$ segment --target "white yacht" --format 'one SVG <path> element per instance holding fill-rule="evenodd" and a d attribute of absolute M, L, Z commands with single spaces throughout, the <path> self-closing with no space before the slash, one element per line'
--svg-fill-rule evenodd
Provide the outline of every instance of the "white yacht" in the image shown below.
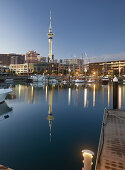
<path fill-rule="evenodd" d="M 54 79 L 49 79 L 49 83 L 52 84 L 57 84 L 58 82 L 58 80 Z"/>
<path fill-rule="evenodd" d="M 44 87 L 45 86 L 45 82 L 34 82 L 30 83 L 30 85 L 36 88 L 37 87 Z"/>
<path fill-rule="evenodd" d="M 89 83 L 95 83 L 95 80 L 90 79 L 86 82 Z"/>
<path fill-rule="evenodd" d="M 5 81 L 7 83 L 13 83 L 15 81 L 11 78 L 6 78 Z"/>
<path fill-rule="evenodd" d="M 64 80 L 60 83 L 63 84 L 65 84 L 63 85 L 68 84 L 68 82 Z"/>
<path fill-rule="evenodd" d="M 5 102 L 5 99 L 8 93 L 12 92 L 12 89 L 8 88 L 9 89 L 0 89 L 0 102 L 1 104 L 4 100 Z"/>
<path fill-rule="evenodd" d="M 85 81 L 86 80 L 81 80 L 77 79 L 73 81 L 76 83 L 84 83 Z"/>
<path fill-rule="evenodd" d="M 102 84 L 108 84 L 109 80 L 109 78 L 107 77 L 103 77 L 102 80 Z"/>
<path fill-rule="evenodd" d="M 45 82 L 46 80 L 44 74 L 42 75 L 34 75 L 30 76 L 30 80 L 32 80 L 34 82 Z"/>

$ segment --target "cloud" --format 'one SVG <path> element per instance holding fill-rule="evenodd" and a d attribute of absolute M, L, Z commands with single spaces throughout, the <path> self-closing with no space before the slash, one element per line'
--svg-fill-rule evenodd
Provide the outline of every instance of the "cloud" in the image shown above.
<path fill-rule="evenodd" d="M 122 53 L 114 54 L 104 54 L 100 56 L 92 57 L 90 57 L 90 63 L 102 62 L 106 62 L 113 61 L 125 60 L 125 52 L 120 52 Z"/>

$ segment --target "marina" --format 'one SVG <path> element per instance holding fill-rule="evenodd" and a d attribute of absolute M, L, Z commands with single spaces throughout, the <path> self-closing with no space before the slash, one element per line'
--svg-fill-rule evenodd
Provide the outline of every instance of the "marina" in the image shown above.
<path fill-rule="evenodd" d="M 12 97 L 7 98 L 5 101 L 7 105 L 1 106 L 1 115 L 3 111 L 3 115 L 1 118 L 5 120 L 3 121 L 0 122 L 0 139 L 1 137 L 0 146 L 1 150 L 0 159 L 0 163 L 4 165 L 13 169 L 25 170 L 34 168 L 41 169 L 41 168 L 48 169 L 50 168 L 50 164 L 47 163 L 49 157 L 51 162 L 51 167 L 54 169 L 81 169 L 83 165 L 82 164 L 82 156 L 81 152 L 83 148 L 89 149 L 94 152 L 93 163 L 92 169 L 94 170 L 98 148 L 99 139 L 103 117 L 105 107 L 111 109 L 113 102 L 113 86 L 109 84 L 108 85 L 94 84 L 86 84 L 68 85 L 70 84 L 62 85 L 49 85 L 36 83 L 36 85 L 30 84 L 25 85 L 21 84 L 13 84 L 12 89 L 13 90 Z M 118 109 L 124 109 L 125 107 L 124 98 L 125 86 L 121 85 L 117 87 L 120 93 L 119 92 L 118 100 L 119 98 Z M 60 168 L 61 161 L 65 156 L 66 167 L 64 164 Z M 5 119 L 4 115 L 8 115 L 9 117 Z M 14 93 L 16 97 L 13 97 L 13 93 Z M 14 162 L 16 158 L 17 162 Z M 23 165 L 21 164 L 23 159 Z M 66 148 L 62 150 L 61 148 Z M 15 151 L 18 150 L 18 153 Z M 60 153 L 60 149 L 61 151 L 61 156 Z"/>
<path fill-rule="evenodd" d="M 0 170 L 99 170 L 125 170 L 125 46 L 125 12 L 124 8 L 125 4 L 123 0 L 82 1 L 52 0 L 43 1 L 39 0 L 22 1 L 10 0 L 1 0 L 0 3 L 0 102 Z"/>

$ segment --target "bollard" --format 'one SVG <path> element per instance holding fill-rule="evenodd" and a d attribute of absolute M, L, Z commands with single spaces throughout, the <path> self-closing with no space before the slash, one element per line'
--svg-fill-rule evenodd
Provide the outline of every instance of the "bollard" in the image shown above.
<path fill-rule="evenodd" d="M 115 77 L 113 80 L 113 109 L 118 109 L 118 79 Z"/>
<path fill-rule="evenodd" d="M 91 170 L 92 168 L 92 163 L 93 165 L 92 160 L 94 154 L 95 153 L 89 150 L 82 150 L 83 155 L 84 159 L 83 161 L 84 165 L 85 166 L 81 169 L 84 170 Z"/>

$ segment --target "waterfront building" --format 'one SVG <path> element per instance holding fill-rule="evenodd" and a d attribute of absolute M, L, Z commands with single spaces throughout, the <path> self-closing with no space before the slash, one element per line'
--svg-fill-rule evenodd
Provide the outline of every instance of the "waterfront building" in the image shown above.
<path fill-rule="evenodd" d="M 62 63 L 62 59 L 54 59 L 54 63 L 57 64 L 57 63 L 60 64 Z"/>
<path fill-rule="evenodd" d="M 29 73 L 40 73 L 41 74 L 45 72 L 49 69 L 49 67 L 48 63 L 30 63 L 28 64 L 29 68 Z"/>
<path fill-rule="evenodd" d="M 3 76 L 8 74 L 9 72 L 9 66 L 6 66 L 0 65 L 0 75 L 4 75 Z"/>
<path fill-rule="evenodd" d="M 49 48 L 48 61 L 51 63 L 53 63 L 54 60 L 54 56 L 52 52 L 52 40 L 54 35 L 52 31 L 51 22 L 51 10 L 50 12 L 50 24 L 48 36 L 49 44 Z"/>
<path fill-rule="evenodd" d="M 38 57 L 37 55 L 38 62 L 43 63 L 47 63 L 48 61 L 48 57 L 42 57 L 39 55 Z"/>
<path fill-rule="evenodd" d="M 21 64 L 25 63 L 25 55 L 21 54 L 14 54 L 10 53 L 12 54 L 0 54 L 0 65 L 7 66 L 9 66 L 11 64 Z"/>
<path fill-rule="evenodd" d="M 40 54 L 39 54 L 35 51 L 32 50 L 26 53 L 26 63 L 37 63 L 39 58 L 40 58 Z"/>
<path fill-rule="evenodd" d="M 125 75 L 125 60 L 120 60 L 118 61 L 109 61 L 93 63 L 89 63 L 87 67 L 88 67 L 88 74 L 90 75 L 95 74 L 97 76 L 103 76 L 108 75 L 113 76 L 115 75 L 120 76 Z"/>
<path fill-rule="evenodd" d="M 64 59 L 63 64 L 67 64 L 76 65 L 82 65 L 82 59 L 76 58 L 72 58 L 74 59 Z"/>
<path fill-rule="evenodd" d="M 28 63 L 24 63 L 26 64 L 10 64 L 9 68 L 10 70 L 10 72 L 14 72 L 16 74 L 24 74 L 28 73 Z"/>
<path fill-rule="evenodd" d="M 40 73 L 41 74 L 47 71 L 48 70 L 50 69 L 48 67 L 50 66 L 46 63 L 26 63 L 24 64 L 12 64 L 9 66 L 10 72 L 15 72 L 15 74 L 25 74 L 32 73 L 30 74 L 36 73 Z"/>

